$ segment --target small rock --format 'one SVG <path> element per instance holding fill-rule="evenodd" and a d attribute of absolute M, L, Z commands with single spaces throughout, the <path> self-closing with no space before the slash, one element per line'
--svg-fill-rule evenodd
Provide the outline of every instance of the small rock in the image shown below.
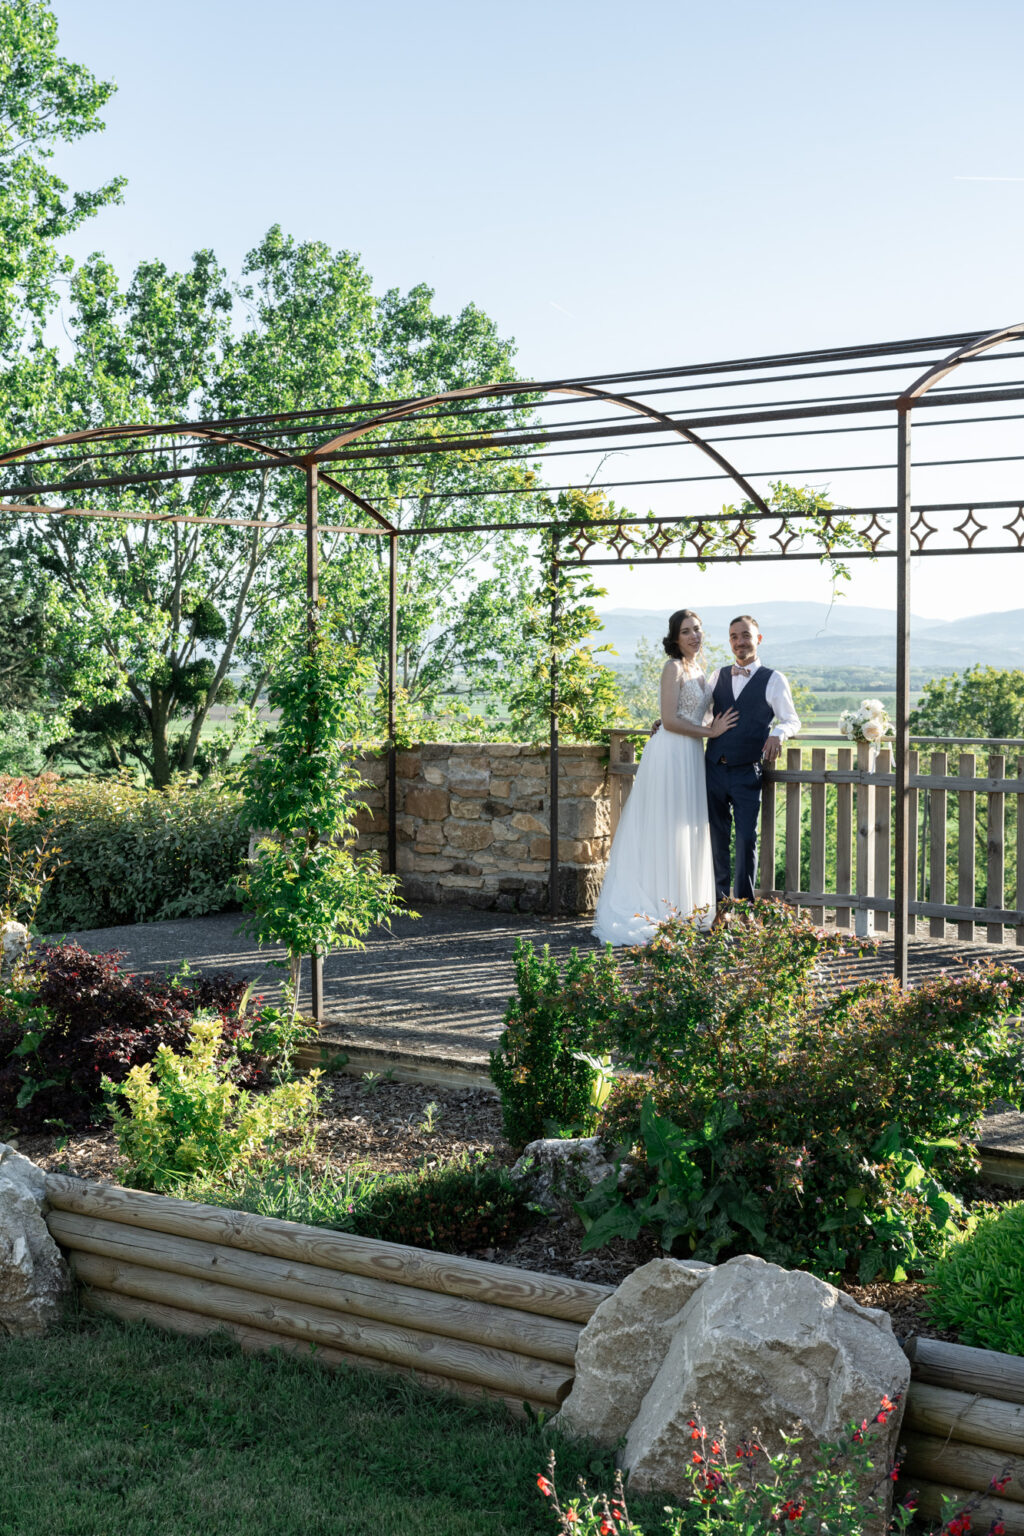
<path fill-rule="evenodd" d="M 45 1177 L 41 1169 L 6 1144 L 0 1143 L 0 1334 L 18 1337 L 42 1335 L 60 1318 L 64 1296 L 71 1287 L 67 1267 L 45 1224 Z"/>
<path fill-rule="evenodd" d="M 17 921 L 7 921 L 0 925 L 0 975 L 6 970 L 12 970 L 19 959 L 28 947 L 29 935 L 27 926 Z"/>
<path fill-rule="evenodd" d="M 614 1172 L 614 1164 L 609 1161 L 597 1137 L 569 1139 L 547 1138 L 530 1142 L 511 1170 L 511 1177 L 520 1184 L 529 1199 L 559 1215 L 572 1215 L 574 1206 L 594 1186 Z"/>

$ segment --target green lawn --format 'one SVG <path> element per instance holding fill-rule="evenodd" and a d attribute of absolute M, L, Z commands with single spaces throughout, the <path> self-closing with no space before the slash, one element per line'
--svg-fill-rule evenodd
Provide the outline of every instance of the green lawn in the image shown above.
<path fill-rule="evenodd" d="M 561 1488 L 570 1494 L 581 1472 L 594 1486 L 609 1487 L 613 1459 L 513 1419 L 500 1405 L 478 1405 L 421 1389 L 408 1379 L 355 1371 L 337 1371 L 276 1355 L 244 1356 L 225 1335 L 197 1342 L 86 1315 L 40 1341 L 0 1339 L 0 1536 L 341 1536 L 419 1536 L 477 1536 L 480 1532 L 553 1533 L 555 1524 L 534 1482 L 555 1443 Z M 635 1513 L 655 1528 L 663 1499 L 637 1500 Z"/>

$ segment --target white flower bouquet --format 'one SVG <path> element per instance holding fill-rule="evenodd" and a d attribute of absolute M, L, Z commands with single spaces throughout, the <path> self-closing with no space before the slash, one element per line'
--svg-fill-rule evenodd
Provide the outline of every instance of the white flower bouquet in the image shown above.
<path fill-rule="evenodd" d="M 850 741 L 878 744 L 894 735 L 894 726 L 882 702 L 876 699 L 864 699 L 857 710 L 844 710 L 839 717 L 838 726 L 840 733 Z"/>

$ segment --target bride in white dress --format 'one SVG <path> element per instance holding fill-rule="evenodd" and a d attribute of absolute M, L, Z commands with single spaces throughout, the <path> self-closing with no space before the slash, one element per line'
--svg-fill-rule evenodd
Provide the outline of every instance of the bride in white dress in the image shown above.
<path fill-rule="evenodd" d="M 644 944 L 653 937 L 658 923 L 675 914 L 709 926 L 715 915 L 715 893 L 707 805 L 703 743 L 735 725 L 738 713 L 732 709 L 705 725 L 712 698 L 701 663 L 703 636 L 699 616 L 686 608 L 671 615 L 664 647 L 668 655 L 660 683 L 661 728 L 647 742 L 615 836 L 596 911 L 593 932 L 599 940 L 616 945 Z"/>

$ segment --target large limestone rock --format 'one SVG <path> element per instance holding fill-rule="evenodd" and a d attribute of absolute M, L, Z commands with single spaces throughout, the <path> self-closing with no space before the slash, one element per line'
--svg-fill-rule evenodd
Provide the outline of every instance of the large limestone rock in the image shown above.
<path fill-rule="evenodd" d="M 0 1335 L 29 1336 L 43 1334 L 60 1316 L 63 1298 L 70 1286 L 67 1268 L 42 1218 L 45 1207 L 45 1179 L 41 1170 L 6 1144 L 0 1142 Z"/>
<path fill-rule="evenodd" d="M 850 1420 L 874 1419 L 882 1394 L 904 1394 L 910 1378 L 909 1362 L 894 1338 L 888 1314 L 860 1306 L 841 1291 L 809 1274 L 786 1270 L 746 1254 L 721 1266 L 706 1280 L 689 1303 L 662 1364 L 628 1432 L 623 1462 L 630 1470 L 630 1486 L 640 1491 L 667 1489 L 681 1494 L 685 1487 L 680 1471 L 689 1441 L 688 1421 L 696 1404 L 706 1425 L 715 1430 L 722 1424 L 728 1445 L 756 1431 L 769 1452 L 783 1450 L 782 1434 L 802 1424 L 802 1454 L 810 1459 L 817 1444 L 835 1440 Z M 878 1465 L 894 1457 L 900 1418 L 893 1414 L 878 1442 Z M 865 1512 L 865 1531 L 884 1528 L 884 1516 Z"/>
<path fill-rule="evenodd" d="M 683 1312 L 700 1286 L 714 1273 L 713 1266 L 702 1262 L 658 1258 L 632 1273 L 596 1311 L 579 1337 L 576 1354 L 576 1373 L 573 1388 L 561 1409 L 557 1421 L 568 1434 L 587 1435 L 610 1447 L 616 1445 L 633 1423 L 679 1329 Z"/>
<path fill-rule="evenodd" d="M 692 1453 L 690 1421 L 696 1409 L 703 1423 L 715 1433 L 722 1424 L 728 1446 L 757 1434 L 769 1453 L 784 1449 L 782 1436 L 801 1423 L 802 1453 L 810 1462 L 817 1444 L 836 1440 L 851 1420 L 875 1419 L 882 1395 L 903 1395 L 909 1383 L 910 1365 L 896 1341 L 888 1314 L 861 1306 L 834 1287 L 804 1272 L 788 1271 L 747 1254 L 716 1267 L 657 1260 L 634 1273 L 599 1307 L 579 1338 L 574 1387 L 559 1415 L 559 1423 L 570 1433 L 591 1435 L 609 1448 L 625 1437 L 621 1465 L 630 1472 L 630 1489 L 688 1495 L 684 1469 Z M 900 1415 L 893 1413 L 877 1443 L 876 1467 L 894 1458 Z M 864 1534 L 885 1529 L 885 1511 L 865 1509 Z"/>

